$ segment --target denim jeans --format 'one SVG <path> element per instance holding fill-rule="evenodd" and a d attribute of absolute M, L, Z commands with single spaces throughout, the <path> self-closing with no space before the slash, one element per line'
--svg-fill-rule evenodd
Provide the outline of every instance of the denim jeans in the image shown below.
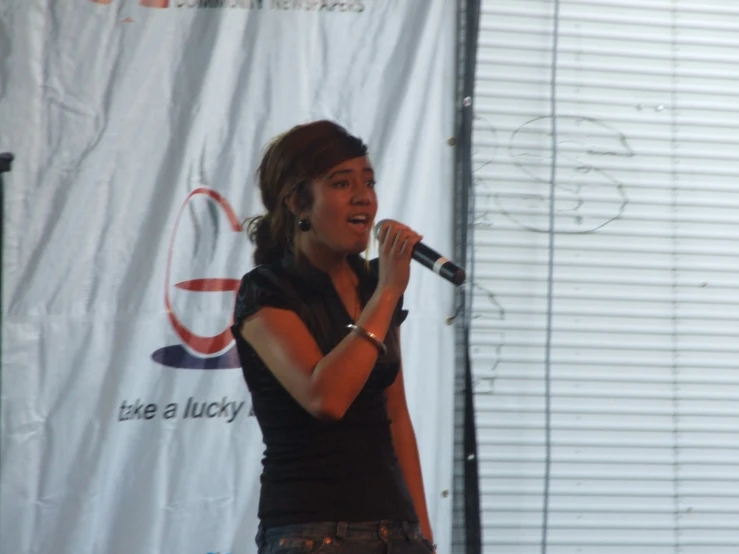
<path fill-rule="evenodd" d="M 417 524 L 404 522 L 379 521 L 358 523 L 336 522 L 322 522 L 281 526 L 265 529 L 260 525 L 256 538 L 259 554 L 311 554 L 315 553 L 328 554 L 434 554 L 433 546 L 421 533 Z"/>

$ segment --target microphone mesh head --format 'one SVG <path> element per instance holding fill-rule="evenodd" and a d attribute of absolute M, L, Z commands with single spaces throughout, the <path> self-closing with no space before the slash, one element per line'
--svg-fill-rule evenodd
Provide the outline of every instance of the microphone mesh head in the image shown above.
<path fill-rule="evenodd" d="M 385 219 L 381 220 L 375 224 L 375 238 L 379 238 L 379 233 L 383 225 L 388 222 L 392 220 L 389 219 Z"/>

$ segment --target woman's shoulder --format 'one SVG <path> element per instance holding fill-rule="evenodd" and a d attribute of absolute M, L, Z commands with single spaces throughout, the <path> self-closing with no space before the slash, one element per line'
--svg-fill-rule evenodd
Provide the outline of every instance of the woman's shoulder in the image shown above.
<path fill-rule="evenodd" d="M 269 286 L 287 278 L 286 272 L 283 263 L 279 260 L 257 265 L 245 273 L 241 279 L 242 285 L 259 286 Z"/>
<path fill-rule="evenodd" d="M 280 261 L 257 265 L 242 276 L 236 299 L 234 310 L 234 319 L 237 323 L 263 307 L 273 307 L 285 309 L 293 309 L 296 298 L 294 287 L 290 279 L 290 275 Z"/>

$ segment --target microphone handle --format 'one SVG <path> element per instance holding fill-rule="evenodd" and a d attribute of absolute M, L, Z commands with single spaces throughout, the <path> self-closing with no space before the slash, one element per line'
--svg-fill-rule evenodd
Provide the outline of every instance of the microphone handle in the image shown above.
<path fill-rule="evenodd" d="M 464 283 L 466 276 L 464 271 L 449 260 L 422 243 L 417 243 L 412 254 L 413 259 L 436 273 L 445 279 L 456 285 L 460 285 Z"/>

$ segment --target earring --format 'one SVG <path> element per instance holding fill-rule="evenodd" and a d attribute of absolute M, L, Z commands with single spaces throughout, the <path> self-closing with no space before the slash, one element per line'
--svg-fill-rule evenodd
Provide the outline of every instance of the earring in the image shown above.
<path fill-rule="evenodd" d="M 310 221 L 304 218 L 300 218 L 298 221 L 297 225 L 299 230 L 306 232 L 310 230 L 311 229 L 311 225 Z"/>

